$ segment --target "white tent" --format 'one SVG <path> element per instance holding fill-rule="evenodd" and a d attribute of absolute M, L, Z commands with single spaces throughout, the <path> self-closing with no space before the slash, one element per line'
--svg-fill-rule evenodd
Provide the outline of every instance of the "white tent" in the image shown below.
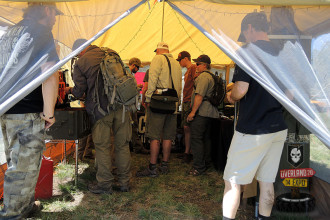
<path fill-rule="evenodd" d="M 146 62 L 150 61 L 154 55 L 153 51 L 157 42 L 164 40 L 170 45 L 170 51 L 175 56 L 182 50 L 190 51 L 194 58 L 203 53 L 210 55 L 213 64 L 227 65 L 233 61 L 241 66 L 289 110 L 304 125 L 330 148 L 329 112 L 322 113 L 310 100 L 322 100 L 325 106 L 329 106 L 329 81 L 310 64 L 310 49 L 304 48 L 304 40 L 311 40 L 325 33 L 330 33 L 330 2 L 325 0 L 289 0 L 277 1 L 273 0 L 217 1 L 196 0 L 192 1 L 175 0 L 162 2 L 152 0 L 148 1 L 133 0 L 127 1 L 111 0 L 67 1 L 56 0 L 57 6 L 64 14 L 57 16 L 57 22 L 53 29 L 54 38 L 61 48 L 60 53 L 61 61 L 47 71 L 41 74 L 37 74 L 33 80 L 24 81 L 24 77 L 16 81 L 7 91 L 1 88 L 8 88 L 8 76 L 0 75 L 0 113 L 4 113 L 15 103 L 36 87 L 53 72 L 69 61 L 76 53 L 92 42 L 100 46 L 107 46 L 119 52 L 124 61 L 135 56 Z M 271 24 L 271 37 L 276 38 L 286 38 L 280 56 L 275 57 L 262 55 L 256 48 L 252 47 L 244 52 L 240 51 L 241 45 L 237 41 L 240 31 L 240 23 L 246 14 L 255 11 L 261 11 L 265 12 Z M 4 34 L 9 27 L 22 20 L 22 9 L 27 7 L 26 0 L 18 1 L 0 1 L 0 29 Z M 71 54 L 71 48 L 74 41 L 79 38 L 85 38 L 90 40 Z M 287 89 L 296 90 L 295 101 L 289 100 L 284 93 Z M 2 69 L 8 64 L 3 57 Z M 322 66 L 329 62 L 326 58 L 324 62 L 318 64 Z M 269 69 L 277 72 L 269 72 Z"/>

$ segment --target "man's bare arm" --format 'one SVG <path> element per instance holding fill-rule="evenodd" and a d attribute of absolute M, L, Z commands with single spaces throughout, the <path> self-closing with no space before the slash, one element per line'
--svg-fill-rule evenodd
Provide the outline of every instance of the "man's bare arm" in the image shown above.
<path fill-rule="evenodd" d="M 192 121 L 194 118 L 196 113 L 200 106 L 203 101 L 203 96 L 199 95 L 200 94 L 195 94 L 194 103 L 192 109 L 192 110 L 188 116 L 187 119 L 188 122 Z"/>
<path fill-rule="evenodd" d="M 40 115 L 42 119 L 44 119 L 46 122 L 45 128 L 47 129 L 48 128 L 55 123 L 54 111 L 57 98 L 58 94 L 59 78 L 58 72 L 56 72 L 53 74 L 46 80 L 42 83 L 42 92 L 44 104 L 43 111 L 44 112 Z M 45 70 L 42 67 L 43 71 Z"/>
<path fill-rule="evenodd" d="M 240 100 L 240 99 L 244 97 L 247 92 L 249 87 L 249 83 L 241 81 L 236 81 L 231 91 L 230 95 L 230 99 L 236 102 Z"/>

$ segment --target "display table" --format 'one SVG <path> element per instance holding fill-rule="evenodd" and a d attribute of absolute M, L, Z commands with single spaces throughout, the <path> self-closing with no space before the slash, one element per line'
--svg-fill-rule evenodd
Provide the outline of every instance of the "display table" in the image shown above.
<path fill-rule="evenodd" d="M 45 138 L 54 141 L 60 140 L 64 140 L 64 144 L 69 140 L 74 140 L 75 144 L 75 185 L 77 185 L 78 173 L 78 151 L 79 139 L 80 139 L 86 136 L 90 133 L 91 125 L 87 114 L 84 108 L 68 108 L 64 109 L 56 109 L 54 114 L 56 121 L 49 129 L 46 133 L 48 137 Z M 64 154 L 66 154 L 66 143 L 64 146 Z M 66 155 L 63 157 L 66 158 Z"/>

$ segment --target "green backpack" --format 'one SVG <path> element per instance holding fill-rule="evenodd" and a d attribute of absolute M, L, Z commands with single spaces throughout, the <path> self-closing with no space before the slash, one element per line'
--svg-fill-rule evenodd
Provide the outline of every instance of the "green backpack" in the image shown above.
<path fill-rule="evenodd" d="M 114 104 L 118 104 L 123 106 L 123 112 L 129 109 L 136 111 L 136 105 L 139 93 L 136 80 L 134 76 L 126 71 L 126 69 L 119 55 L 114 51 L 107 48 L 102 47 L 101 50 L 104 51 L 105 55 L 100 64 L 100 74 L 98 74 L 95 85 L 96 101 L 98 108 L 99 112 L 104 115 L 110 112 L 111 108 Z M 104 85 L 104 91 L 108 99 L 107 113 L 100 106 L 98 94 L 98 78 L 101 74 L 103 79 Z"/>

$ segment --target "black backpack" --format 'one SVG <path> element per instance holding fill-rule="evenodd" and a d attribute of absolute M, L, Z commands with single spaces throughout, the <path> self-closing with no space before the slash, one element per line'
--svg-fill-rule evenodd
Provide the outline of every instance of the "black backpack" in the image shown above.
<path fill-rule="evenodd" d="M 226 89 L 224 82 L 220 76 L 217 76 L 208 71 L 203 71 L 209 73 L 212 77 L 214 81 L 214 89 L 213 89 L 211 97 L 205 97 L 213 106 L 218 107 L 223 101 L 225 97 L 226 93 Z"/>

